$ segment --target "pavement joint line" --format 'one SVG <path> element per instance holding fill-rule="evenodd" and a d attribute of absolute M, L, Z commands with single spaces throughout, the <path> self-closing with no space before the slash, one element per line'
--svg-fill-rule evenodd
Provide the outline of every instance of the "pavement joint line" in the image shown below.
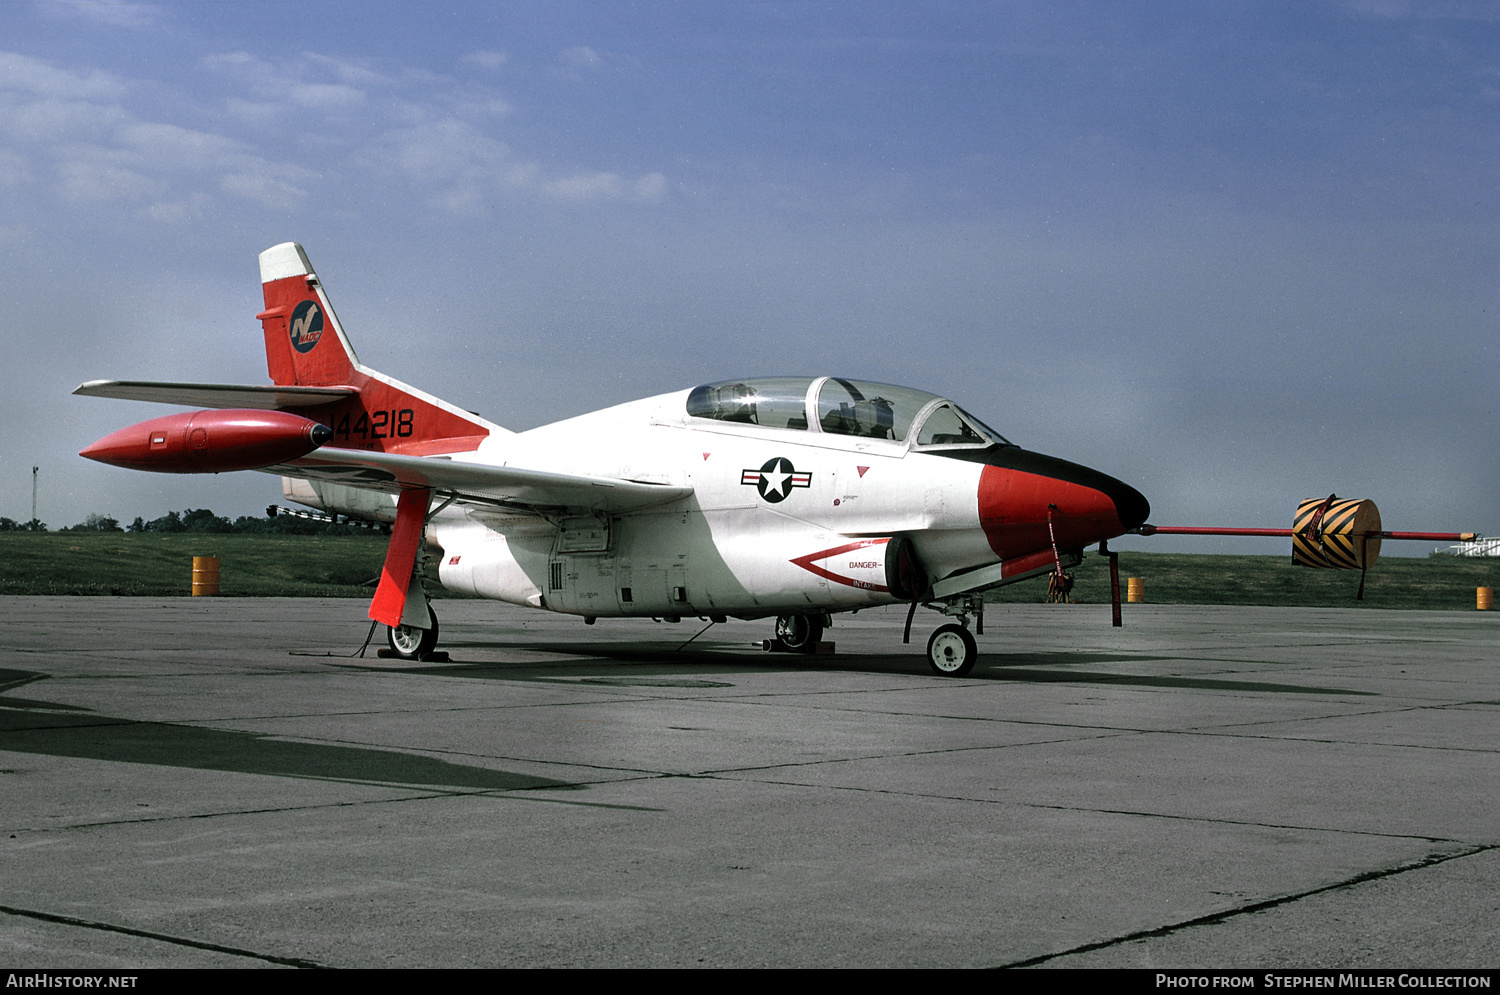
<path fill-rule="evenodd" d="M 1186 729 L 1140 729 L 1112 727 L 1107 732 L 1098 732 L 1100 727 L 1001 718 L 954 716 L 928 716 L 928 718 L 1007 722 L 1018 724 L 1095 730 L 1095 735 L 1023 743 L 985 744 L 943 750 L 827 758 L 794 763 L 736 768 L 717 768 L 712 773 L 740 773 L 873 760 L 887 760 L 976 750 L 1021 748 L 1113 738 L 1129 735 L 1181 735 L 1247 739 L 1275 742 L 1362 746 L 1488 754 L 1494 750 L 1304 737 L 1260 735 L 1215 730 L 1210 727 L 1193 727 Z M 327 778 L 287 775 L 302 779 L 364 785 L 370 787 L 420 791 L 434 796 L 486 794 L 495 789 L 475 791 L 436 789 L 429 785 L 414 785 L 346 778 Z M 558 766 L 558 762 L 517 756 L 476 754 L 459 751 L 430 750 L 402 751 L 419 755 L 458 756 L 488 760 Z M 277 740 L 370 748 L 381 747 L 377 743 L 357 740 L 316 737 L 281 736 L 269 734 Z M 28 731 L 53 731 L 59 728 L 73 729 L 117 725 L 185 725 L 147 721 L 123 720 L 83 725 L 29 727 Z M 644 769 L 568 763 L 563 766 L 632 773 L 648 778 L 665 774 Z M 1351 715 L 1385 714 L 1379 710 L 1372 712 L 1334 714 L 1323 718 L 1341 718 Z M 1413 706 L 1389 712 L 1422 710 L 1441 706 Z M 877 710 L 837 709 L 870 714 L 892 714 Z M 580 784 L 610 783 L 583 780 Z M 1318 721 L 1319 717 L 1312 718 L 1290 721 Z M 191 727 L 210 728 L 215 727 L 186 724 Z M 120 820 L 125 823 L 151 820 Z"/>
<path fill-rule="evenodd" d="M 1116 726 L 1091 723 L 1019 718 L 999 715 L 985 716 L 936 713 L 923 713 L 843 706 L 836 708 L 818 708 L 819 711 L 846 712 L 862 715 L 889 715 L 901 717 L 959 721 L 990 722 L 1016 725 L 1099 730 L 1123 734 L 1146 734 L 1167 733 L 1190 734 L 1221 728 L 1231 729 L 1236 727 L 1284 723 L 1292 721 L 1317 721 L 1355 716 L 1391 714 L 1413 708 L 1444 707 L 1440 706 L 1411 706 L 1360 712 L 1338 712 L 1288 719 L 1282 718 L 1242 723 L 1229 723 L 1219 726 L 1194 726 L 1176 729 L 1168 729 L 1153 727 Z M 757 704 L 751 700 L 738 698 L 733 703 Z M 813 708 L 817 706 L 789 704 L 785 707 Z"/>
<path fill-rule="evenodd" d="M 130 826 L 242 816 L 303 812 L 374 804 L 421 800 L 438 796 L 430 791 L 417 798 L 373 799 L 253 809 L 229 809 L 211 812 L 200 812 L 126 819 L 119 819 L 72 823 L 47 827 L 18 828 L 16 832 L 38 833 L 63 832 L 120 826 Z"/>
<path fill-rule="evenodd" d="M 1349 739 L 1332 739 L 1303 736 L 1285 736 L 1257 735 L 1235 732 L 1216 732 L 1205 730 L 1163 730 L 1170 735 L 1199 735 L 1217 738 L 1245 739 L 1304 744 L 1341 745 L 1367 747 L 1380 747 L 1405 750 L 1430 750 L 1444 752 L 1455 752 L 1474 753 L 1490 755 L 1500 752 L 1494 749 L 1435 745 L 1416 743 L 1395 743 Z"/>
<path fill-rule="evenodd" d="M 52 923 L 94 930 L 110 932 L 150 939 L 169 944 L 225 954 L 287 966 L 308 969 L 324 969 L 326 965 L 311 960 L 260 953 L 255 951 L 104 922 L 8 906 L 0 905 L 0 913 Z"/>
<path fill-rule="evenodd" d="M 411 796 L 262 809 L 234 810 L 72 824 L 54 827 L 20 828 L 18 832 L 52 832 L 231 817 L 427 801 L 446 798 L 485 797 L 501 800 L 526 800 L 587 807 L 651 812 L 666 811 L 658 807 L 531 797 L 523 797 L 523 793 L 609 786 L 635 781 L 682 779 L 737 781 L 732 775 L 772 770 L 887 759 L 897 756 L 917 756 L 959 751 L 952 750 L 924 753 L 830 759 L 757 768 L 728 768 L 697 772 L 639 771 L 638 776 L 596 781 L 582 780 L 558 784 L 512 789 L 439 790 L 428 786 L 413 787 L 379 782 L 352 782 L 345 779 L 309 778 L 415 792 Z M 1190 816 L 1169 813 L 1081 806 L 1053 805 L 1007 799 L 822 784 L 756 778 L 756 783 L 796 788 L 899 796 L 1059 811 L 1128 816 L 1186 822 L 1381 838 L 1421 840 L 1425 842 L 1473 845 L 1470 841 L 1364 830 Z M 1492 846 L 1480 845 L 1479 852 Z"/>
<path fill-rule="evenodd" d="M 1394 705 L 1388 708 L 1376 708 L 1357 711 L 1333 712 L 1318 715 L 1290 718 L 1275 718 L 1244 722 L 1225 723 L 1215 726 L 1200 726 L 1186 727 L 1183 731 L 1189 731 L 1213 729 L 1232 729 L 1242 727 L 1282 724 L 1289 722 L 1312 722 L 1372 716 L 1398 714 L 1402 712 L 1449 708 L 1475 704 L 1490 704 L 1479 700 L 1478 702 L 1455 702 L 1427 705 Z"/>
<path fill-rule="evenodd" d="M 1136 733 L 1132 730 L 1118 733 L 1114 730 L 1094 736 L 1009 744 L 981 744 L 937 750 L 822 758 L 794 763 L 738 768 L 718 768 L 692 773 L 661 771 L 630 767 L 615 767 L 593 764 L 553 761 L 510 755 L 475 754 L 462 751 L 431 749 L 401 751 L 416 755 L 425 754 L 465 757 L 511 763 L 527 763 L 542 766 L 560 766 L 632 774 L 637 776 L 601 781 L 584 781 L 570 782 L 579 785 L 604 785 L 675 776 L 713 777 L 723 774 L 794 768 L 827 764 L 896 759 L 982 750 L 1078 742 L 1082 739 L 1107 739 Z M 514 791 L 547 790 L 569 786 L 569 784 L 539 786 L 535 788 L 456 790 L 447 791 L 424 785 L 411 788 L 439 794 L 466 795 Z M 303 742 L 368 747 L 380 745 L 357 740 L 300 738 Z M 399 787 L 386 782 L 369 782 L 339 778 L 327 778 L 331 782 L 364 784 L 377 787 Z M 309 777 L 315 781 L 323 778 Z"/>
<path fill-rule="evenodd" d="M 149 724 L 158 725 L 168 725 L 168 723 L 152 722 L 144 722 L 128 719 L 114 719 L 102 718 L 98 721 L 70 723 L 59 725 L 37 725 L 27 726 L 23 729 L 12 731 L 25 732 L 49 731 L 88 729 Z M 16 711 L 27 711 L 44 712 L 50 715 L 58 713 L 56 709 L 48 709 L 12 708 Z M 72 715 L 77 713 L 69 712 L 61 714 Z"/>
<path fill-rule="evenodd" d="M 986 750 L 998 750 L 1022 747 L 1064 744 L 1090 740 L 1119 738 L 1121 734 L 1106 734 L 1092 737 L 1071 737 L 1054 740 L 1030 741 L 1023 743 L 978 744 L 970 746 L 954 747 L 939 749 L 824 758 L 793 762 L 745 767 L 717 768 L 702 772 L 697 776 L 709 776 L 801 768 L 835 764 L 874 761 L 887 761 L 921 757 L 938 756 Z"/>
<path fill-rule="evenodd" d="M 382 788 L 419 791 L 432 797 L 503 794 L 517 791 L 546 790 L 574 785 L 604 785 L 673 776 L 713 777 L 721 774 L 797 768 L 842 763 L 898 759 L 966 752 L 1051 745 L 1156 733 L 1160 730 L 1111 730 L 1089 736 L 1071 736 L 1059 739 L 1010 743 L 983 744 L 934 750 L 828 757 L 792 763 L 730 768 L 716 768 L 691 774 L 632 767 L 619 767 L 573 762 L 554 761 L 514 755 L 478 754 L 462 751 L 437 749 L 403 750 L 397 751 L 414 755 L 430 754 L 442 757 L 454 756 L 500 762 L 588 769 L 634 775 L 630 777 L 600 781 L 584 780 L 563 784 L 511 789 L 443 789 L 432 786 L 346 778 L 329 778 L 312 775 L 274 775 L 304 780 L 315 780 Z M 381 744 L 362 740 L 302 737 L 275 737 L 281 740 L 314 744 L 389 749 Z M 300 810 L 289 808 L 261 810 L 269 812 Z M 340 804 L 362 804 L 366 802 L 350 802 Z M 1038 722 L 1026 724 L 1050 725 Z M 129 822 L 151 820 L 123 820 Z"/>
<path fill-rule="evenodd" d="M 1272 830 L 1359 836 L 1395 840 L 1415 840 L 1427 843 L 1475 846 L 1485 849 L 1500 846 L 1500 844 L 1476 844 L 1469 840 L 1344 828 L 1272 823 L 1210 817 L 1201 817 L 1162 812 L 1051 804 L 1015 800 L 1011 798 L 982 798 L 969 795 L 945 794 L 833 784 L 809 784 L 805 782 L 754 779 L 756 783 L 789 787 L 888 795 L 946 801 L 959 801 L 987 805 L 1009 805 L 1021 808 L 1108 815 L 1115 815 L 1217 825 L 1239 826 Z M 704 772 L 692 776 L 706 779 L 715 777 L 725 780 L 739 780 L 714 772 Z"/>
<path fill-rule="evenodd" d="M 627 781 L 681 776 L 714 777 L 723 774 L 794 768 L 840 763 L 895 759 L 1024 746 L 1080 742 L 1079 736 L 1064 739 L 1011 744 L 983 744 L 937 750 L 822 758 L 800 762 L 740 768 L 719 768 L 691 773 L 656 771 L 630 767 L 611 767 L 594 764 L 540 760 L 524 757 L 490 755 L 438 750 L 406 751 L 417 753 L 432 753 L 444 756 L 475 757 L 506 762 L 528 763 L 545 766 L 583 767 L 597 770 L 635 774 L 639 776 L 603 781 L 578 781 L 578 785 L 609 785 Z M 456 790 L 442 793 L 459 795 L 486 794 L 502 789 L 479 789 L 475 791 Z M 503 789 L 507 791 L 546 790 L 568 785 L 546 785 L 533 788 Z M 350 740 L 308 740 L 312 742 L 369 745 Z M 1108 733 L 1086 739 L 1117 738 L 1120 734 Z M 327 779 L 341 783 L 367 783 L 346 779 Z M 385 782 L 368 782 L 373 786 L 390 786 Z M 439 791 L 427 785 L 422 790 Z"/>
<path fill-rule="evenodd" d="M 1353 887 L 1370 882 L 1464 858 L 1500 848 L 1500 844 L 1476 845 L 1450 854 L 1430 854 L 1426 857 L 1389 868 L 1364 872 L 1343 881 L 1218 912 L 1150 929 L 1137 931 L 1113 938 L 1085 944 L 1066 950 L 993 966 L 992 970 L 1034 967 L 1053 960 L 1146 939 L 1163 937 L 1188 929 L 1220 923 L 1241 916 L 1265 911 L 1321 894 Z"/>
<path fill-rule="evenodd" d="M 366 716 L 441 714 L 492 711 L 504 711 L 525 708 L 552 708 L 600 704 L 596 701 L 565 702 L 465 705 L 450 706 L 402 707 L 297 713 L 218 716 L 194 720 L 190 723 L 161 723 L 176 725 L 197 725 L 218 722 L 246 722 L 306 719 L 344 718 Z M 658 696 L 633 696 L 628 692 L 616 696 L 611 700 L 627 703 L 641 701 L 668 700 L 695 700 L 689 698 L 677 699 Z M 159 722 L 163 720 L 144 719 L 130 721 Z"/>
<path fill-rule="evenodd" d="M 500 800 L 519 800 L 593 808 L 653 812 L 666 811 L 658 807 L 599 802 L 589 802 L 560 798 L 526 797 L 524 793 L 554 790 L 568 790 L 657 779 L 665 775 L 658 772 L 643 772 L 639 776 L 599 781 L 581 781 L 508 789 L 441 790 L 429 786 L 413 787 L 382 782 L 364 782 L 315 777 L 302 779 L 357 784 L 412 793 L 407 796 L 258 809 L 232 809 L 139 818 L 73 823 L 48 827 L 14 827 L 17 833 L 43 833 L 76 831 L 102 828 L 298 812 L 417 802 L 451 798 L 484 797 Z"/>
<path fill-rule="evenodd" d="M 1097 735 L 1015 744 L 984 744 L 960 749 L 1000 749 L 1110 738 L 1126 735 L 1187 735 L 1333 745 L 1366 746 L 1488 754 L 1496 751 L 1488 749 L 1289 736 L 1260 735 L 1229 731 L 1235 726 L 1217 727 L 1200 726 L 1177 729 L 1111 727 L 987 716 L 926 715 L 922 718 L 949 721 L 998 722 L 1012 724 L 1095 730 Z M 1421 705 L 1343 713 L 1242 724 L 1249 726 L 1296 722 L 1311 722 L 1363 716 L 1449 708 L 1466 704 L 1489 704 L 1485 702 L 1463 702 L 1438 705 Z M 214 725 L 196 723 L 172 723 L 155 720 L 120 719 L 55 726 L 29 726 L 27 732 L 134 725 L 165 725 L 194 728 L 217 729 Z M 835 758 L 763 767 L 725 768 L 721 770 L 733 772 L 801 766 L 856 760 L 883 759 L 927 755 L 921 752 L 847 758 Z M 304 713 L 276 716 L 249 716 L 214 721 L 246 722 L 285 719 L 380 714 L 364 710 L 355 712 Z M 376 747 L 381 744 L 360 740 L 291 736 L 266 733 L 271 738 L 284 741 Z M 475 754 L 458 751 L 423 750 L 416 752 L 504 761 L 557 765 L 557 762 L 510 756 Z M 875 709 L 840 708 L 830 710 L 863 714 L 896 714 L 909 718 L 911 713 L 896 713 Z M 581 764 L 565 764 L 604 770 L 638 772 L 649 777 L 655 772 L 634 768 L 620 768 Z M 326 780 L 378 787 L 392 787 L 386 782 L 335 778 Z M 646 701 L 683 700 L 675 697 L 647 696 Z M 567 707 L 578 703 L 551 703 L 537 708 Z M 483 710 L 480 706 L 435 711 L 462 711 Z M 733 703 L 756 704 L 752 699 L 736 698 Z M 432 791 L 431 786 L 422 786 L 416 790 Z M 625 704 L 643 699 L 627 698 Z M 953 750 L 940 750 L 933 753 L 957 752 Z M 689 700 L 702 701 L 701 696 Z"/>
<path fill-rule="evenodd" d="M 1241 826 L 1277 830 L 1359 836 L 1396 840 L 1416 840 L 1436 844 L 1447 844 L 1488 848 L 1493 844 L 1477 844 L 1470 840 L 1346 828 L 1273 823 L 1215 817 L 1200 817 L 1181 815 L 1173 813 L 1057 805 L 1032 802 L 1012 802 L 1018 805 L 1031 808 L 1132 816 L 1198 823 Z"/>
<path fill-rule="evenodd" d="M 964 721 L 988 722 L 1069 728 L 1103 729 L 1125 733 L 1190 732 L 1206 729 L 1272 724 L 1293 721 L 1315 721 L 1353 716 L 1389 714 L 1413 708 L 1444 707 L 1440 706 L 1406 706 L 1359 712 L 1337 712 L 1290 719 L 1281 718 L 1242 723 L 1226 723 L 1221 726 L 1194 726 L 1181 729 L 1164 729 L 1152 727 L 1114 726 L 1090 723 L 998 716 L 952 715 L 940 713 L 915 713 L 911 711 L 896 711 L 846 706 L 832 709 L 819 709 L 829 711 L 845 711 L 860 714 L 890 715 Z M 792 705 L 788 707 L 814 707 Z M 737 703 L 746 700 L 737 698 Z"/>
<path fill-rule="evenodd" d="M 268 721 L 311 718 L 316 719 L 370 715 L 442 713 L 492 710 L 570 708 L 582 705 L 598 705 L 598 701 L 498 704 L 436 708 L 405 708 L 301 713 L 224 716 L 195 720 L 189 723 L 146 719 L 125 719 L 120 721 L 181 726 L 188 725 L 215 728 L 207 723 Z M 879 694 L 913 689 L 840 690 L 815 692 L 755 693 L 720 695 L 610 694 L 610 704 L 631 704 L 643 702 L 701 702 L 707 700 L 731 704 L 758 704 L 765 698 L 767 704 L 788 705 L 780 699 L 826 694 Z M 1064 727 L 1101 728 L 1095 725 L 1010 718 L 1001 716 L 952 715 L 929 712 L 918 717 L 924 718 L 962 721 L 993 722 Z M 833 707 L 792 704 L 788 707 L 815 708 L 820 711 L 909 716 L 915 713 L 848 706 Z M 1128 732 L 1157 730 L 1138 730 L 1131 727 L 1103 727 Z"/>

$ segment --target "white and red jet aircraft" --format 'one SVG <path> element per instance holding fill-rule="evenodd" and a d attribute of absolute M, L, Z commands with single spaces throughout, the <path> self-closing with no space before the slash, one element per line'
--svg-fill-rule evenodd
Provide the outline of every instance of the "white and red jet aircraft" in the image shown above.
<path fill-rule="evenodd" d="M 449 589 L 593 620 L 600 617 L 774 618 L 782 648 L 810 651 L 833 613 L 895 603 L 924 604 L 960 620 L 937 628 L 928 643 L 928 661 L 939 674 L 960 676 L 972 670 L 978 652 L 968 616 L 983 617 L 982 590 L 1078 564 L 1084 547 L 1144 527 L 1150 506 L 1140 492 L 1100 472 L 1017 447 L 951 401 L 918 390 L 832 377 L 780 377 L 720 382 L 640 400 L 516 433 L 360 364 L 301 245 L 283 242 L 259 255 L 266 310 L 260 314 L 272 386 L 92 380 L 75 394 L 174 403 L 209 408 L 147 421 L 113 433 L 81 451 L 88 458 L 129 468 L 178 473 L 257 469 L 282 476 L 286 498 L 323 511 L 394 523 L 385 565 L 368 617 L 388 625 L 391 650 L 411 659 L 433 652 L 439 625 L 421 588 L 419 547 L 427 540 L 443 548 L 439 579 Z"/>

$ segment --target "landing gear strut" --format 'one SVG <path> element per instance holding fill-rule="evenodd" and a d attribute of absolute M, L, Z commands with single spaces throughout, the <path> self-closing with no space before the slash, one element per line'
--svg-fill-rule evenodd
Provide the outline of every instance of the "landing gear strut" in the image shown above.
<path fill-rule="evenodd" d="M 424 629 L 405 625 L 387 627 L 387 641 L 392 652 L 401 659 L 418 660 L 433 652 L 438 642 L 439 628 L 436 616 L 429 605 L 428 610 L 430 627 Z"/>
<path fill-rule="evenodd" d="M 776 637 L 790 652 L 811 653 L 821 638 L 824 628 L 824 620 L 820 615 L 798 614 L 790 614 L 778 616 L 775 631 Z"/>

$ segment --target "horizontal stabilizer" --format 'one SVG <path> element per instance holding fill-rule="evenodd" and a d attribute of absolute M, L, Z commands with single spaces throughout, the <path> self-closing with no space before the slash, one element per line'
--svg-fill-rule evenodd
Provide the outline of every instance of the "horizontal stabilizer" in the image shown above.
<path fill-rule="evenodd" d="M 312 407 L 337 402 L 357 394 L 357 388 L 341 386 L 302 387 L 103 380 L 85 382 L 73 391 L 74 395 L 91 396 L 184 405 L 202 408 L 276 410 Z"/>
<path fill-rule="evenodd" d="M 590 477 L 513 467 L 500 467 L 448 459 L 325 447 L 315 453 L 281 466 L 269 468 L 269 472 L 396 493 L 413 487 L 431 488 L 438 496 L 453 495 L 463 500 L 517 509 L 566 509 L 571 511 L 624 513 L 685 498 L 694 493 L 692 487 L 652 484 L 613 478 Z"/>

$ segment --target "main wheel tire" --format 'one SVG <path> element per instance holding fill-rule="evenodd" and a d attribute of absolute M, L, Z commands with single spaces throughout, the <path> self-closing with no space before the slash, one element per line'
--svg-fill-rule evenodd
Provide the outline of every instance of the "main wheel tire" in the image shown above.
<path fill-rule="evenodd" d="M 777 617 L 775 635 L 787 649 L 796 652 L 810 653 L 821 638 L 824 627 L 822 617 L 803 614 L 790 614 Z"/>
<path fill-rule="evenodd" d="M 973 668 L 977 660 L 977 644 L 972 634 L 961 625 L 947 624 L 935 630 L 929 640 L 927 651 L 928 661 L 934 672 L 942 676 L 959 677 L 967 675 Z"/>
<path fill-rule="evenodd" d="M 402 659 L 417 660 L 433 651 L 438 642 L 439 630 L 438 622 L 435 614 L 429 605 L 429 614 L 430 628 L 423 629 L 404 625 L 387 628 L 387 639 L 390 649 Z"/>

